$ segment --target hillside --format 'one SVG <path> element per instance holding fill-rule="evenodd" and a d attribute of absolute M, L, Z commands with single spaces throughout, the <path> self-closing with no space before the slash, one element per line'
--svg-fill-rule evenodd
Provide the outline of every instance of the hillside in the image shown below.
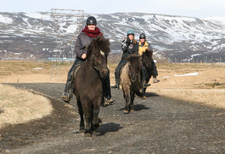
<path fill-rule="evenodd" d="M 126 31 L 130 29 L 134 30 L 136 34 L 136 39 L 138 39 L 139 34 L 143 32 L 147 35 L 147 39 L 152 45 L 155 50 L 155 55 L 160 59 L 170 58 L 171 61 L 182 61 L 186 62 L 190 61 L 215 62 L 224 61 L 225 45 L 225 20 L 214 18 L 210 18 L 202 20 L 197 18 L 189 17 L 162 15 L 157 14 L 135 13 L 116 13 L 112 14 L 100 14 L 94 15 L 98 21 L 98 25 L 106 37 L 110 38 L 111 44 L 111 49 L 113 53 L 117 53 L 121 52 L 120 47 L 121 40 L 126 36 Z M 80 30 L 78 26 L 73 23 L 66 22 L 55 25 L 51 19 L 50 14 L 40 13 L 35 13 L 31 14 L 27 13 L 10 13 L 2 12 L 0 15 L 0 54 L 1 58 L 41 59 L 60 55 L 62 57 L 74 57 L 71 47 L 65 48 L 63 49 L 61 54 L 59 54 L 60 51 L 56 44 L 59 44 L 58 35 L 55 31 L 58 25 L 60 35 L 64 36 L 62 42 L 65 44 L 76 35 Z"/>

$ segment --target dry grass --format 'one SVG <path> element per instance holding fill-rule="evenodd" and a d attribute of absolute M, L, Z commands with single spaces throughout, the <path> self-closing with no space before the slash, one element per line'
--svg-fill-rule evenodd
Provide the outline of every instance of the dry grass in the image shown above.
<path fill-rule="evenodd" d="M 178 99 L 209 105 L 216 107 L 225 108 L 225 69 L 224 64 L 174 64 L 158 63 L 157 65 L 159 74 L 158 79 L 160 79 L 160 83 L 154 84 L 150 81 L 151 85 L 148 89 L 149 92 L 156 92 L 157 94 Z M 40 82 L 50 82 L 65 83 L 67 78 L 67 74 L 69 70 L 73 63 L 60 63 L 60 64 L 49 62 L 40 62 L 18 61 L 0 61 L 0 83 L 10 83 L 21 82 L 25 83 Z M 1 96 L 2 97 L 8 97 L 5 101 L 9 101 L 11 99 L 13 105 L 16 101 L 18 105 L 17 108 L 12 105 L 7 105 L 10 103 L 1 103 L 0 110 L 4 109 L 4 113 L 0 114 L 1 116 L 8 112 L 8 115 L 3 117 L 10 119 L 20 122 L 23 116 L 15 116 L 13 112 L 18 112 L 25 116 L 24 119 L 29 117 L 35 113 L 39 113 L 39 116 L 35 117 L 37 118 L 41 117 L 41 114 L 46 115 L 47 113 L 46 111 L 42 111 L 44 106 L 49 103 L 41 104 L 38 108 L 32 108 L 40 104 L 35 101 L 39 99 L 30 99 L 24 100 L 18 96 L 10 98 L 6 95 L 15 96 L 11 94 L 14 90 L 18 91 L 15 89 L 11 91 Z M 108 65 L 110 72 L 111 85 L 115 83 L 114 73 L 117 63 L 109 63 Z M 188 76 L 174 77 L 175 74 L 179 75 L 182 74 L 193 73 L 196 72 L 200 73 L 196 76 Z M 23 100 L 23 103 L 26 101 L 28 102 L 28 106 L 26 106 L 19 101 L 17 100 Z M 23 92 L 23 95 L 27 95 L 27 92 Z M 28 111 L 31 107 L 33 112 Z M 33 69 L 38 67 L 43 69 Z M 4 119 L 0 119 L 1 123 Z M 51 110 L 49 108 L 48 114 Z M 8 111 L 5 109 L 8 108 Z"/>
<path fill-rule="evenodd" d="M 42 62 L 22 61 L 1 61 L 0 59 L 0 83 L 20 83 L 41 82 L 61 82 L 61 83 L 66 81 L 67 73 L 70 68 L 72 64 L 73 63 L 59 63 L 61 64 L 50 62 Z M 37 68 L 41 68 L 42 69 L 37 69 Z"/>
<path fill-rule="evenodd" d="M 16 89 L 16 88 L 9 86 L 0 84 L 0 90 L 1 88 L 0 95 L 0 128 L 1 128 L 8 124 L 14 124 L 23 123 L 29 121 L 33 119 L 38 119 L 50 114 L 53 109 L 51 105 L 51 102 L 46 98 L 42 96 L 38 95 L 36 95 L 25 90 Z"/>
<path fill-rule="evenodd" d="M 199 103 L 216 107 L 225 108 L 225 68 L 223 65 L 209 64 L 157 64 L 159 69 L 159 76 L 160 82 L 156 84 L 153 83 L 151 87 L 148 90 L 148 91 L 157 93 L 164 96 L 184 100 Z M 184 76 L 176 77 L 173 75 L 180 75 L 189 73 L 193 73 L 198 72 L 199 74 L 195 76 Z"/>
<path fill-rule="evenodd" d="M 225 90 L 223 89 L 150 89 L 152 90 L 147 90 L 165 96 L 172 98 L 188 101 L 196 103 L 200 103 L 206 105 L 218 108 L 225 108 Z"/>

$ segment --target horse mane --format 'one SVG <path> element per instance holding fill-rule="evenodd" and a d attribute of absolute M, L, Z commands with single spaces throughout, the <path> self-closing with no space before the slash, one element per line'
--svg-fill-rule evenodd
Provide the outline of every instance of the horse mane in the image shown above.
<path fill-rule="evenodd" d="M 127 58 L 127 60 L 131 62 L 131 63 L 135 61 L 137 60 L 135 59 L 137 59 L 141 56 L 134 54 L 130 54 Z"/>
<path fill-rule="evenodd" d="M 145 57 L 150 57 L 152 60 L 153 50 L 150 50 L 148 47 L 142 55 L 142 57 L 147 56 Z"/>
<path fill-rule="evenodd" d="M 105 39 L 103 35 L 100 35 L 98 36 L 92 40 L 92 41 L 88 47 L 87 52 L 87 58 L 90 57 L 93 51 L 93 49 L 97 49 L 103 51 L 101 52 L 105 52 L 103 53 L 108 56 L 108 55 L 110 51 L 110 44 L 109 39 Z"/>
<path fill-rule="evenodd" d="M 142 62 L 141 61 L 141 57 L 138 55 L 134 54 L 130 54 L 127 58 L 128 62 L 130 62 L 130 64 L 136 66 L 134 67 L 139 67 L 140 70 L 141 68 Z"/>

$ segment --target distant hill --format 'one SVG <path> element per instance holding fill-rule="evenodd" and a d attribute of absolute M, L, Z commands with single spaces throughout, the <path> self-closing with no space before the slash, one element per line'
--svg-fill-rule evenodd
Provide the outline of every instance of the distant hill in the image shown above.
<path fill-rule="evenodd" d="M 225 20 L 220 18 L 208 18 L 203 20 L 191 17 L 173 16 L 156 14 L 136 13 L 116 13 L 112 14 L 100 14 L 94 15 L 98 21 L 98 26 L 106 37 L 110 38 L 112 52 L 117 53 L 121 52 L 120 45 L 121 47 L 121 42 L 126 35 L 126 32 L 131 28 L 136 34 L 136 39 L 138 39 L 140 33 L 144 32 L 147 36 L 147 39 L 155 50 L 155 56 L 159 59 L 169 58 L 173 61 L 204 61 L 213 62 L 224 61 L 225 53 Z M 0 56 L 4 58 L 31 58 L 35 59 L 53 57 L 59 51 L 57 47 L 57 33 L 55 33 L 55 26 L 49 15 L 44 13 L 36 13 L 32 14 L 22 13 L 12 13 L 2 12 L 0 15 Z M 80 31 L 76 25 L 64 22 L 66 23 L 61 23 L 59 28 L 61 32 L 65 36 L 64 40 L 65 43 L 73 37 L 74 33 Z M 69 57 L 75 56 L 71 53 L 70 47 L 62 52 L 64 53 L 60 56 Z"/>

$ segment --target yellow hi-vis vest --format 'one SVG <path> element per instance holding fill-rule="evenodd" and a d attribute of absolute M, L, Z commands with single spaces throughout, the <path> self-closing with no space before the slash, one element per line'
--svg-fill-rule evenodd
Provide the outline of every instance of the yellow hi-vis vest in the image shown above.
<path fill-rule="evenodd" d="M 144 51 L 145 52 L 148 47 L 149 49 L 149 45 L 145 40 L 145 44 L 143 46 L 140 41 L 139 43 L 139 48 L 138 52 L 141 57 Z"/>

